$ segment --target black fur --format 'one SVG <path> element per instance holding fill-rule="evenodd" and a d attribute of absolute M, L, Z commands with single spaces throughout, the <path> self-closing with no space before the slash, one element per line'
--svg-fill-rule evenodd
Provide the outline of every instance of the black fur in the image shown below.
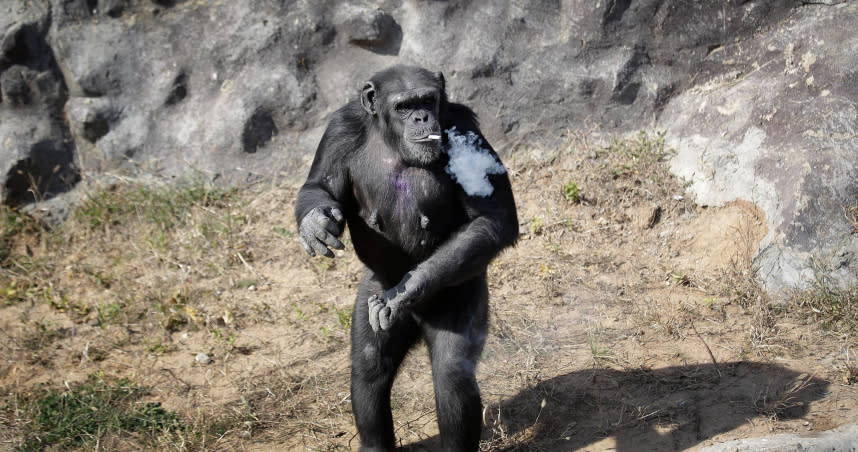
<path fill-rule="evenodd" d="M 485 339 L 488 310 L 486 266 L 502 249 L 515 243 L 518 233 L 518 223 L 512 190 L 506 174 L 488 176 L 494 190 L 489 197 L 470 196 L 447 174 L 446 133 L 452 127 L 463 133 L 472 131 L 482 138 L 482 147 L 498 158 L 481 134 L 474 112 L 467 107 L 447 101 L 443 75 L 418 68 L 397 66 L 374 75 L 362 88 L 360 99 L 352 101 L 333 114 L 320 143 L 307 180 L 299 192 L 295 211 L 301 233 L 302 243 L 331 256 L 324 244 L 340 245 L 335 239 L 318 237 L 313 231 L 327 231 L 333 236 L 341 235 L 343 218 L 348 225 L 355 251 L 368 269 L 357 295 L 352 322 L 352 403 L 363 450 L 393 450 L 395 442 L 390 407 L 390 389 L 400 362 L 416 342 L 424 338 L 430 351 L 440 431 L 445 450 L 477 450 L 479 440 L 481 403 L 474 370 Z M 439 133 L 441 140 L 426 138 Z"/>

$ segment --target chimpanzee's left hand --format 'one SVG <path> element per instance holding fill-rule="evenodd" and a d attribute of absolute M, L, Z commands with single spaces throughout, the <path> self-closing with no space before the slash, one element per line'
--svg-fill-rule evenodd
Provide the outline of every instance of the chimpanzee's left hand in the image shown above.
<path fill-rule="evenodd" d="M 415 277 L 415 273 L 409 272 L 403 278 L 399 284 L 385 292 L 382 296 L 373 295 L 367 300 L 369 316 L 369 322 L 374 332 L 378 332 L 390 329 L 393 324 L 402 314 L 412 304 L 422 297 L 424 290 L 420 278 Z"/>

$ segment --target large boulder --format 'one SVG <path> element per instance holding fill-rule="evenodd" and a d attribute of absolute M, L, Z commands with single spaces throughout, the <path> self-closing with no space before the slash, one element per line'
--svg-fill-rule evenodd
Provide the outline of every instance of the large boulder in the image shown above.
<path fill-rule="evenodd" d="M 817 282 L 846 286 L 858 283 L 855 266 L 858 253 L 858 211 L 858 86 L 858 3 L 843 3 L 836 6 L 801 7 L 785 21 L 768 28 L 752 38 L 725 44 L 707 57 L 707 63 L 724 68 L 717 77 L 711 77 L 678 95 L 666 106 L 659 123 L 668 130 L 668 141 L 678 152 L 672 163 L 672 171 L 688 180 L 699 204 L 718 206 L 737 199 L 753 202 L 765 213 L 769 232 L 757 252 L 758 275 L 771 294 Z"/>

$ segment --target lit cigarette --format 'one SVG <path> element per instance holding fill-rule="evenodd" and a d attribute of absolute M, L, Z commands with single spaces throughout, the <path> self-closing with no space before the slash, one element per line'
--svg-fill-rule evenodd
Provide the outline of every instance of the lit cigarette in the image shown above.
<path fill-rule="evenodd" d="M 441 136 L 439 135 L 431 134 L 427 136 L 427 139 L 432 140 L 440 140 L 441 138 Z"/>

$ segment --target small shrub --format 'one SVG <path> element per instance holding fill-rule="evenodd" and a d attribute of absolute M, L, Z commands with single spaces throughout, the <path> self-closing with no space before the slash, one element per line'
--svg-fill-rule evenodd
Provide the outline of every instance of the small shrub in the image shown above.
<path fill-rule="evenodd" d="M 569 202 L 573 204 L 577 204 L 581 202 L 581 192 L 579 187 L 574 181 L 570 180 L 565 184 L 562 188 L 563 197 Z"/>
<path fill-rule="evenodd" d="M 528 228 L 529 232 L 532 236 L 541 234 L 543 229 L 543 225 L 542 220 L 538 217 L 534 217 L 529 223 Z"/>
<path fill-rule="evenodd" d="M 338 324 L 342 329 L 347 330 L 350 328 L 351 322 L 351 312 L 348 308 L 340 309 L 335 307 L 335 310 Z"/>

